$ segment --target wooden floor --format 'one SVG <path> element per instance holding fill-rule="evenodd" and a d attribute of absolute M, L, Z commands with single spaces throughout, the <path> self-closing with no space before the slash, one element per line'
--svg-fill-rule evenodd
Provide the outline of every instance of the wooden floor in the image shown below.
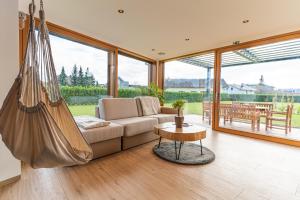
<path fill-rule="evenodd" d="M 86 165 L 81 166 L 51 169 L 42 169 L 34 170 L 27 166 L 23 166 L 22 177 L 20 181 L 0 189 L 0 200 L 46 200 L 51 199 L 55 200 L 66 199 L 72 200 L 81 199 L 98 199 L 102 200 L 111 199 L 122 199 L 139 200 L 148 199 L 171 200 L 184 199 L 188 200 L 199 199 L 219 200 L 224 199 L 229 200 L 233 199 L 242 200 L 263 200 L 267 199 L 278 200 L 300 200 L 300 148 L 293 147 L 216 132 L 208 132 L 208 138 L 202 143 L 216 153 L 216 160 L 210 164 L 202 166 L 189 166 L 174 164 L 160 159 L 152 153 L 152 148 L 157 142 L 149 143 L 126 151 L 93 161 Z"/>
<path fill-rule="evenodd" d="M 223 122 L 220 122 L 220 127 L 228 128 L 230 129 L 246 131 L 251 132 L 258 134 L 273 136 L 275 137 L 287 139 L 299 141 L 300 139 L 300 128 L 292 128 L 291 132 L 290 132 L 287 134 L 285 134 L 285 131 L 280 129 L 268 129 L 268 131 L 265 130 L 265 124 L 261 124 L 260 130 L 259 131 L 255 130 L 254 131 L 251 129 L 251 125 L 250 123 L 234 122 L 230 124 L 231 123 L 226 123 L 224 126 Z"/>
<path fill-rule="evenodd" d="M 300 129 L 298 126 L 297 128 L 293 127 L 291 131 L 287 134 L 285 134 L 285 131 L 281 129 L 276 129 L 276 128 L 265 130 L 265 124 L 263 123 L 260 124 L 260 130 L 252 130 L 250 121 L 241 122 L 235 121 L 231 122 L 233 123 L 226 122 L 225 126 L 224 123 L 223 119 L 220 119 L 219 126 L 223 128 L 231 129 L 236 130 L 245 131 L 257 134 L 266 135 L 281 138 L 298 141 L 300 141 Z M 192 120 L 194 123 L 197 122 L 205 125 L 208 126 L 208 119 L 202 120 L 202 116 L 200 115 L 188 115 L 189 120 Z"/>

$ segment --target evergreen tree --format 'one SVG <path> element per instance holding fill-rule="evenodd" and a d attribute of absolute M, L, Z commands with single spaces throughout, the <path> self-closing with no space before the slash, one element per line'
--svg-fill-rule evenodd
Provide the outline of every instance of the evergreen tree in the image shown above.
<path fill-rule="evenodd" d="M 86 68 L 85 74 L 84 77 L 84 84 L 85 86 L 89 86 L 89 68 Z"/>
<path fill-rule="evenodd" d="M 64 86 L 67 85 L 67 76 L 65 72 L 64 65 L 61 70 L 61 72 L 59 76 L 59 81 L 60 85 Z"/>
<path fill-rule="evenodd" d="M 78 77 L 77 82 L 79 86 L 85 86 L 86 84 L 84 83 L 86 83 L 83 71 L 81 66 L 80 66 L 78 74 Z"/>
<path fill-rule="evenodd" d="M 91 75 L 90 78 L 90 84 L 91 86 L 95 86 L 96 82 L 96 81 L 93 75 Z"/>
<path fill-rule="evenodd" d="M 75 64 L 73 68 L 72 73 L 70 77 L 71 79 L 71 85 L 73 86 L 77 86 L 78 84 L 78 72 L 76 64 Z"/>

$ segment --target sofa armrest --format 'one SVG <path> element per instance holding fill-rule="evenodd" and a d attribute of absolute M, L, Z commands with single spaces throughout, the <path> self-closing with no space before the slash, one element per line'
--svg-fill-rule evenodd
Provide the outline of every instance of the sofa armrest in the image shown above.
<path fill-rule="evenodd" d="M 99 106 L 96 106 L 95 109 L 95 117 L 100 118 L 100 113 Z"/>
<path fill-rule="evenodd" d="M 173 108 L 167 107 L 161 107 L 161 113 L 166 114 L 178 114 L 178 110 Z"/>

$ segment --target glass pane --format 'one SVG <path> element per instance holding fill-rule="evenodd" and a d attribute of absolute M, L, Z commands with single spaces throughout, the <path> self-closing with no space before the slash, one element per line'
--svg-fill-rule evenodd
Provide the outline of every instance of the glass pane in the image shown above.
<path fill-rule="evenodd" d="M 186 101 L 184 112 L 186 114 L 193 114 L 198 122 L 200 118 L 206 123 L 210 124 L 212 115 L 211 116 L 213 89 L 213 80 L 214 54 L 208 54 L 167 62 L 165 63 L 164 82 L 165 105 L 171 107 L 173 102 L 179 99 L 182 99 Z"/>
<path fill-rule="evenodd" d="M 276 43 L 228 52 L 222 54 L 221 77 L 221 98 L 219 114 L 219 126 L 232 129 L 281 137 L 295 139 L 300 139 L 300 81 L 299 77 L 300 55 L 300 39 Z"/>
<path fill-rule="evenodd" d="M 60 85 L 62 95 L 66 101 L 71 111 L 74 116 L 85 115 L 95 116 L 95 107 L 100 97 L 107 95 L 107 71 L 108 65 L 107 56 L 108 52 L 86 45 L 53 35 L 50 35 L 50 39 L 54 61 L 56 67 L 56 71 Z"/>
<path fill-rule="evenodd" d="M 148 85 L 149 69 L 150 64 L 146 62 L 142 61 L 129 57 L 121 55 L 119 55 L 118 58 L 118 96 L 120 97 L 129 98 L 137 96 L 148 95 L 148 91 L 147 89 Z"/>

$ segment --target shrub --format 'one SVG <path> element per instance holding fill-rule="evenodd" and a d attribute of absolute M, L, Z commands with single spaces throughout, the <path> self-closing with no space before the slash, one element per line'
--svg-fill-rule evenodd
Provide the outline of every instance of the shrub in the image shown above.
<path fill-rule="evenodd" d="M 61 86 L 60 90 L 63 98 L 64 98 L 67 103 L 71 105 L 76 104 L 85 104 L 90 105 L 88 104 L 93 104 L 97 103 L 98 99 L 102 97 L 103 96 L 107 95 L 107 89 L 102 87 L 96 86 L 85 87 L 81 86 Z"/>
<path fill-rule="evenodd" d="M 119 88 L 118 91 L 118 95 L 119 97 L 128 98 L 132 98 L 138 96 L 143 96 L 148 95 L 148 91 L 146 87 L 142 87 L 138 88 Z"/>
<path fill-rule="evenodd" d="M 61 94 L 68 104 L 93 104 L 97 103 L 99 98 L 107 95 L 107 89 L 99 86 L 91 86 L 87 87 L 79 86 L 61 86 Z M 221 93 L 221 101 L 230 101 L 253 102 L 273 102 L 273 99 L 277 96 L 274 94 L 231 94 Z M 164 91 L 164 97 L 165 103 L 172 103 L 178 99 L 183 99 L 189 103 L 196 102 L 202 102 L 205 97 L 205 92 L 189 92 L 181 91 L 177 92 L 173 91 Z M 139 96 L 149 95 L 149 91 L 147 87 L 141 87 L 137 88 L 120 88 L 118 91 L 120 97 L 127 98 L 131 98 Z M 281 102 L 286 102 L 292 99 L 292 101 L 296 103 L 300 103 L 300 96 L 293 96 L 292 98 L 287 96 L 281 96 L 280 98 Z M 211 99 L 214 97 L 211 93 Z"/>

